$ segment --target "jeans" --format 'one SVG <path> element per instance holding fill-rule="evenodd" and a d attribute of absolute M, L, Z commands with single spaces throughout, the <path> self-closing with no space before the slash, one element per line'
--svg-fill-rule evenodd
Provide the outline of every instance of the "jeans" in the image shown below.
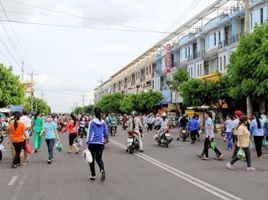
<path fill-rule="evenodd" d="M 251 167 L 251 161 L 250 148 L 248 147 L 244 147 L 243 149 L 245 153 L 246 157 L 247 167 Z M 233 164 L 239 160 L 239 159 L 236 154 L 233 159 L 232 159 L 230 163 L 233 165 Z"/>
<path fill-rule="evenodd" d="M 190 130 L 190 134 L 191 136 L 192 142 L 196 142 L 196 138 L 198 135 L 198 130 L 192 130 L 191 132 Z"/>
<path fill-rule="evenodd" d="M 148 125 L 147 130 L 148 132 L 150 130 L 151 132 L 153 128 L 153 124 L 149 123 L 146 125 Z"/>
<path fill-rule="evenodd" d="M 46 139 L 46 143 L 48 148 L 48 153 L 49 155 L 48 160 L 52 160 L 53 158 L 53 150 L 55 143 L 55 139 Z"/>
<path fill-rule="evenodd" d="M 89 163 L 91 174 L 92 176 L 96 176 L 95 167 L 95 161 L 96 161 L 100 169 L 101 170 L 99 171 L 104 170 L 104 164 L 102 158 L 103 151 L 104 149 L 104 145 L 100 144 L 89 144 L 88 147 L 89 151 L 91 152 L 93 161 L 90 163 Z"/>
<path fill-rule="evenodd" d="M 256 152 L 258 157 L 261 157 L 262 155 L 262 143 L 264 136 L 254 136 L 254 140 Z"/>
<path fill-rule="evenodd" d="M 209 138 L 205 138 L 204 147 L 203 151 L 201 155 L 204 156 L 204 154 L 207 158 L 208 156 L 208 151 L 210 147 L 210 143 L 213 141 L 213 137 L 211 140 Z M 223 154 L 216 148 L 215 147 L 214 151 L 217 157 L 218 157 Z"/>
<path fill-rule="evenodd" d="M 13 165 L 21 164 L 20 163 L 20 156 L 22 148 L 25 143 L 26 142 L 17 142 L 13 143 L 13 144 L 15 151 L 15 155 L 13 161 Z"/>
<path fill-rule="evenodd" d="M 232 137 L 232 133 L 230 132 L 226 132 L 227 142 L 227 148 L 228 150 L 233 149 Z"/>

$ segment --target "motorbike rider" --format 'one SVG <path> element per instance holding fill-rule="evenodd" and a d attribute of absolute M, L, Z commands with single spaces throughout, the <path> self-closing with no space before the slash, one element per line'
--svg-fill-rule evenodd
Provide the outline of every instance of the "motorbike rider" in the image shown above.
<path fill-rule="evenodd" d="M 160 128 L 157 132 L 157 134 L 156 138 L 161 138 L 162 135 L 167 131 L 168 131 L 169 127 L 168 129 L 168 121 L 166 113 L 164 113 L 166 112 L 162 113 L 162 119 L 161 121 Z"/>
<path fill-rule="evenodd" d="M 158 130 L 161 128 L 162 119 L 158 113 L 157 112 L 156 117 L 154 121 L 155 129 Z"/>
<path fill-rule="evenodd" d="M 187 128 L 189 121 L 186 114 L 184 114 L 179 120 L 179 133 L 181 133 L 182 129 L 187 129 Z M 177 141 L 180 140 L 180 135 L 177 139 Z"/>
<path fill-rule="evenodd" d="M 114 113 L 111 113 L 108 118 L 109 122 L 110 133 L 111 131 L 112 133 L 112 128 L 115 127 L 115 132 L 117 132 L 117 122 L 118 122 L 117 118 Z"/>
<path fill-rule="evenodd" d="M 136 136 L 139 142 L 140 148 L 140 150 L 138 151 L 143 152 L 143 148 L 142 135 L 142 128 L 143 126 L 141 121 L 139 117 L 138 118 L 138 113 L 135 111 L 133 111 L 131 117 L 128 121 L 128 131 L 130 132 L 134 132 L 135 138 Z"/>
<path fill-rule="evenodd" d="M 125 113 L 122 119 L 123 127 L 125 129 L 127 125 L 128 119 L 128 117 Z"/>

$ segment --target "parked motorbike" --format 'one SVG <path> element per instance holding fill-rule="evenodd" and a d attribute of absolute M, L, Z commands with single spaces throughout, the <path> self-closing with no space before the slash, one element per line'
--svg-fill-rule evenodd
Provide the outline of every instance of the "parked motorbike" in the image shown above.
<path fill-rule="evenodd" d="M 138 140 L 134 133 L 135 132 L 128 132 L 127 145 L 126 144 L 127 148 L 127 150 L 126 151 L 130 153 L 131 154 L 132 154 L 136 151 L 139 151 L 140 149 L 140 145 Z"/>
<path fill-rule="evenodd" d="M 186 140 L 189 136 L 189 132 L 187 128 L 188 127 L 182 127 L 181 129 L 180 136 L 184 143 Z"/>
<path fill-rule="evenodd" d="M 3 130 L 0 130 L 0 162 L 2 159 L 2 153 L 3 155 L 4 148 L 3 144 L 2 144 L 4 140 L 4 134 Z"/>
<path fill-rule="evenodd" d="M 165 131 L 159 134 L 157 133 L 154 138 L 158 143 L 159 145 L 160 146 L 168 148 L 169 144 L 172 142 L 173 138 L 172 138 L 170 133 L 168 129 L 167 130 L 163 130 Z"/>

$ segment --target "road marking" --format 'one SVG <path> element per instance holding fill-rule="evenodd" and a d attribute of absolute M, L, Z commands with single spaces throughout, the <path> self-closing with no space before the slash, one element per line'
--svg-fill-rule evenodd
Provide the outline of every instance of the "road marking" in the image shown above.
<path fill-rule="evenodd" d="M 170 166 L 155 159 L 143 153 L 135 153 L 136 156 L 170 173 L 200 188 L 201 189 L 206 191 L 223 200 L 242 200 L 241 198 L 234 195 L 221 189 L 214 186 L 197 178 L 190 175 Z M 126 150 L 126 146 L 110 138 L 110 142 L 119 147 Z"/>
<path fill-rule="evenodd" d="M 8 182 L 8 186 L 13 186 L 16 181 L 18 178 L 18 176 L 13 176 L 9 183 Z"/>

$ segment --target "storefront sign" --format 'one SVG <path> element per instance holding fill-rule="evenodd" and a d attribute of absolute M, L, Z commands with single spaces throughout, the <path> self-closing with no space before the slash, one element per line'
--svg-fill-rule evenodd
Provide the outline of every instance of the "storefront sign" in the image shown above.
<path fill-rule="evenodd" d="M 172 63 L 172 53 L 171 48 L 172 50 L 171 45 L 172 44 L 167 44 L 166 47 L 166 72 L 168 75 L 171 71 Z"/>

